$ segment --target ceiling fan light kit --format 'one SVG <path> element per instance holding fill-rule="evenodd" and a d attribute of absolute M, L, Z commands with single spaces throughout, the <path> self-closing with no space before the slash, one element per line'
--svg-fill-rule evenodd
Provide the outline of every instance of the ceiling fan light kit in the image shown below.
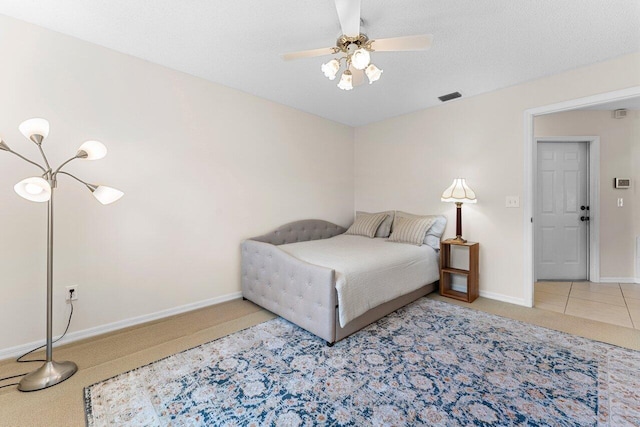
<path fill-rule="evenodd" d="M 364 48 L 360 48 L 355 51 L 351 57 L 351 62 L 356 69 L 360 70 L 364 70 L 370 63 L 370 55 L 368 51 Z"/>
<path fill-rule="evenodd" d="M 339 61 L 337 59 L 333 59 L 328 62 L 322 65 L 321 69 L 325 76 L 330 80 L 334 80 L 336 77 L 338 70 L 339 72 L 340 65 Z"/>
<path fill-rule="evenodd" d="M 344 90 L 352 90 L 353 86 L 352 73 L 347 69 L 342 75 L 340 81 L 337 86 L 341 89 Z"/>
<path fill-rule="evenodd" d="M 346 55 L 339 58 L 335 58 L 326 63 L 322 64 L 321 69 L 325 76 L 331 80 L 334 80 L 340 68 L 342 59 L 344 60 L 346 69 L 343 73 L 337 87 L 343 90 L 352 90 L 354 86 L 352 69 L 359 71 L 365 70 L 370 85 L 380 78 L 382 71 L 371 62 L 371 58 L 370 51 L 372 51 L 371 44 L 366 35 L 360 34 L 356 37 L 341 36 L 336 43 L 335 53 L 341 52 Z"/>
<path fill-rule="evenodd" d="M 374 64 L 370 64 L 366 67 L 365 71 L 365 75 L 366 74 L 369 80 L 369 84 L 371 84 L 376 81 L 380 78 L 383 71 L 384 70 L 378 69 Z"/>
<path fill-rule="evenodd" d="M 427 34 L 374 40 L 370 40 L 365 34 L 360 33 L 360 0 L 335 0 L 338 16 L 343 34 L 338 39 L 334 47 L 316 49 L 290 53 L 282 55 L 283 60 L 290 60 L 342 53 L 344 56 L 332 59 L 321 66 L 321 71 L 330 80 L 334 80 L 340 70 L 343 59 L 345 63 L 345 69 L 337 86 L 343 90 L 352 90 L 355 85 L 363 84 L 365 74 L 371 84 L 380 79 L 383 70 L 371 63 L 371 52 L 398 51 L 416 51 L 429 49 L 432 41 L 432 36 Z"/>

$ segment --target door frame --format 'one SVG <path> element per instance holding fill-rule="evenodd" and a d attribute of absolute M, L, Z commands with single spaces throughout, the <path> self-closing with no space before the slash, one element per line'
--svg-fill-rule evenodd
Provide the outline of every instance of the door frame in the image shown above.
<path fill-rule="evenodd" d="M 640 96 L 640 86 L 634 86 L 629 88 L 590 96 L 524 110 L 524 143 L 523 166 L 524 181 L 523 192 L 523 253 L 524 257 L 523 264 L 523 284 L 524 306 L 533 307 L 534 267 L 534 250 L 533 246 L 534 238 L 534 229 L 532 221 L 533 215 L 533 192 L 534 174 L 533 161 L 534 135 L 533 131 L 534 125 L 534 118 L 537 116 L 572 110 L 613 101 L 628 99 Z"/>
<path fill-rule="evenodd" d="M 598 220 L 589 223 L 589 234 L 587 244 L 587 280 L 597 282 L 601 279 L 599 270 L 600 262 L 600 253 L 599 249 L 600 243 L 599 223 L 600 213 L 600 136 L 559 136 L 557 137 L 534 137 L 533 158 L 532 165 L 534 170 L 532 192 L 533 196 L 532 205 L 532 216 L 533 220 L 532 225 L 536 220 L 536 216 L 537 172 L 537 146 L 538 142 L 569 142 L 586 143 L 588 153 L 587 178 L 590 211 L 588 215 Z M 534 283 L 536 279 L 535 262 L 535 228 L 533 225 L 533 250 L 534 258 L 533 271 Z"/>

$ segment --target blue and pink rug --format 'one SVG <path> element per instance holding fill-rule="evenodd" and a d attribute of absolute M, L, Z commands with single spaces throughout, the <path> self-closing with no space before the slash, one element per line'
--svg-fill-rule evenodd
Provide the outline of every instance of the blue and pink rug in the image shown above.
<path fill-rule="evenodd" d="M 423 298 L 331 347 L 315 336 L 282 319 L 275 319 L 164 359 L 85 388 L 87 425 L 92 426 L 300 426 L 324 425 L 349 426 L 482 425 L 611 426 L 640 425 L 640 353 L 446 303 Z"/>

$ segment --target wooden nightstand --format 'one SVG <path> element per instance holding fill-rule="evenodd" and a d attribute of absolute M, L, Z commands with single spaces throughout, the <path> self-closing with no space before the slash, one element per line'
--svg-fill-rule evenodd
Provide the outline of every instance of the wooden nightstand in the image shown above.
<path fill-rule="evenodd" d="M 474 301 L 479 295 L 479 278 L 478 274 L 479 254 L 479 243 L 473 242 L 469 242 L 463 243 L 452 240 L 445 240 L 441 242 L 440 259 L 441 270 L 440 279 L 440 295 L 464 301 L 470 303 Z M 450 265 L 451 261 L 451 246 L 459 246 L 468 248 L 469 266 L 468 270 L 452 268 Z M 451 274 L 466 276 L 467 280 L 467 293 L 451 289 Z"/>

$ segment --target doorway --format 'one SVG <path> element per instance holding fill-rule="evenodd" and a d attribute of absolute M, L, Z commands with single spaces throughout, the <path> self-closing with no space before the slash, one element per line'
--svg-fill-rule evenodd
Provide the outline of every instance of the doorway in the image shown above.
<path fill-rule="evenodd" d="M 538 116 L 587 107 L 617 101 L 621 101 L 640 97 L 640 85 L 620 90 L 529 109 L 524 112 L 524 161 L 523 165 L 524 179 L 523 198 L 524 202 L 523 217 L 523 243 L 524 259 L 523 280 L 522 284 L 524 293 L 523 304 L 528 307 L 533 307 L 533 291 L 535 280 L 534 263 L 534 233 L 533 220 L 534 214 L 535 164 L 533 160 L 535 153 L 534 118 Z M 590 275 L 589 279 L 593 281 L 599 281 L 599 262 L 595 263 L 594 259 L 599 259 L 599 242 L 593 239 L 599 240 L 599 226 L 598 221 L 591 221 L 590 228 L 590 257 L 589 269 Z M 592 175 L 590 181 L 590 203 L 593 208 L 599 199 L 599 187 L 592 182 Z M 595 150 L 590 150 L 590 169 L 593 173 L 593 154 Z M 599 149 L 599 140 L 590 144 L 592 149 L 596 143 Z M 594 199 L 594 191 L 598 197 Z M 599 160 L 595 165 L 599 167 Z"/>
<path fill-rule="evenodd" d="M 536 139 L 535 161 L 536 165 L 536 180 L 534 223 L 535 241 L 535 280 L 572 281 L 583 281 L 589 278 L 589 238 L 591 211 L 589 203 L 589 141 L 573 141 L 574 138 L 563 138 L 551 139 Z"/>

